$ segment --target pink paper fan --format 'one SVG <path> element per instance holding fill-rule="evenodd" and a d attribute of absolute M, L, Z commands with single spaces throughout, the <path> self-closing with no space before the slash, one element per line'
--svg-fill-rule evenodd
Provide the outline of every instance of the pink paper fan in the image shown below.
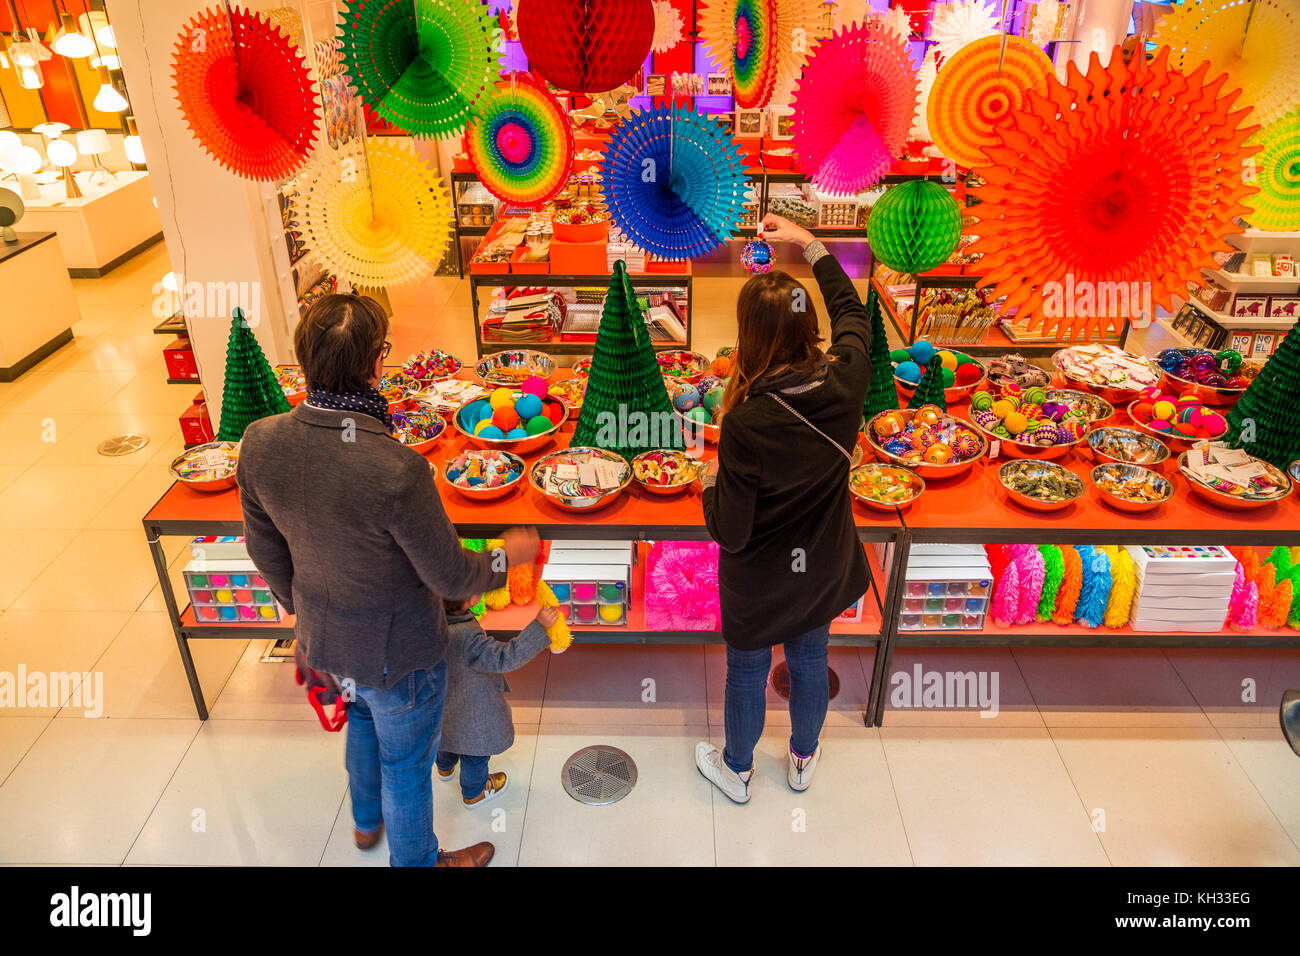
<path fill-rule="evenodd" d="M 835 194 L 853 194 L 873 186 L 887 173 L 894 159 L 902 153 L 913 116 L 918 90 L 916 72 L 911 63 L 906 40 L 887 28 L 878 17 L 837 33 L 814 48 L 794 94 L 793 144 L 803 167 L 811 172 L 814 184 Z"/>

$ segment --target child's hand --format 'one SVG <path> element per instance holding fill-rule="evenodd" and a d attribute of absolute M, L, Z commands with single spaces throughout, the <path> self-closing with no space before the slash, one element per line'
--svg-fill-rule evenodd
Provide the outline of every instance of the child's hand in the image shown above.
<path fill-rule="evenodd" d="M 543 629 L 548 629 L 556 622 L 559 616 L 559 610 L 555 607 L 547 607 L 539 610 L 536 620 Z"/>

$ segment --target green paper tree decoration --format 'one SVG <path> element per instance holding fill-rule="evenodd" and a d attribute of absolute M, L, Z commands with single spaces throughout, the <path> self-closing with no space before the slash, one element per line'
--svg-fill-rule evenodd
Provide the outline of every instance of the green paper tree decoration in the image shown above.
<path fill-rule="evenodd" d="M 577 446 L 600 447 L 630 459 L 650 449 L 686 447 L 679 420 L 675 415 L 649 335 L 622 260 L 616 260 L 597 335 L 584 400 L 571 444 Z"/>
<path fill-rule="evenodd" d="M 249 424 L 262 418 L 291 411 L 289 403 L 241 309 L 235 308 L 233 317 L 226 358 L 220 425 L 216 439 L 220 441 L 239 442 Z"/>
<path fill-rule="evenodd" d="M 1229 412 L 1226 440 L 1231 447 L 1243 449 L 1253 456 L 1284 470 L 1294 461 L 1300 460 L 1300 423 L 1295 414 L 1296 399 L 1300 394 L 1300 337 L 1293 326 L 1266 364 Z"/>
<path fill-rule="evenodd" d="M 870 210 L 867 225 L 868 242 L 875 258 L 890 268 L 905 273 L 915 274 L 929 270 L 945 262 L 957 247 L 962 227 L 961 211 L 954 197 L 938 183 L 928 180 L 910 180 L 888 190 Z"/>
<path fill-rule="evenodd" d="M 894 380 L 893 370 L 882 308 L 874 285 L 868 292 L 866 308 L 871 325 L 870 357 L 871 367 L 871 377 L 864 405 L 864 418 L 868 420 L 880 412 L 898 408 L 898 395 Z"/>
<path fill-rule="evenodd" d="M 946 411 L 946 401 L 944 391 L 942 361 L 937 353 L 930 359 L 926 370 L 908 404 L 908 409 L 915 409 L 925 405 L 932 404 L 938 406 Z"/>

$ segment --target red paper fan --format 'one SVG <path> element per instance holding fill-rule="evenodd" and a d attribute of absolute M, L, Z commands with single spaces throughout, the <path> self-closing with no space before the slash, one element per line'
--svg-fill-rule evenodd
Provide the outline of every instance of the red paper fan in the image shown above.
<path fill-rule="evenodd" d="M 652 0 L 518 0 L 516 18 L 519 38 L 531 69 L 560 89 L 572 92 L 605 92 L 621 85 L 634 75 L 649 54 L 654 35 L 654 6 Z"/>
<path fill-rule="evenodd" d="M 1171 308 L 1171 294 L 1185 295 L 1187 281 L 1200 282 L 1200 268 L 1214 266 L 1212 252 L 1231 250 L 1223 236 L 1243 231 L 1232 219 L 1249 213 L 1243 200 L 1257 190 L 1242 178 L 1243 161 L 1259 148 L 1242 144 L 1260 127 L 1242 125 L 1249 109 L 1231 109 L 1240 90 L 1224 91 L 1226 73 L 1207 80 L 1208 62 L 1186 75 L 1169 68 L 1167 46 L 1151 61 L 1126 63 L 1117 47 L 1104 68 L 1094 52 L 1085 75 L 1071 62 L 1065 84 L 1051 76 L 1045 93 L 1027 91 L 1022 107 L 998 127 L 999 142 L 986 148 L 990 165 L 977 168 L 987 184 L 970 190 L 982 202 L 967 211 L 976 222 L 966 230 L 978 236 L 969 251 L 984 254 L 979 267 L 996 296 L 1007 296 L 1002 309 L 1016 308 L 1030 329 L 1043 328 L 1061 338 L 1087 338 L 1096 333 L 1119 333 L 1126 320 L 1150 319 L 1150 303 Z"/>
<path fill-rule="evenodd" d="M 911 65 L 907 42 L 887 27 L 879 17 L 869 18 L 865 23 L 840 32 L 814 47 L 794 95 L 793 144 L 804 168 L 814 171 L 813 182 L 833 193 L 854 194 L 878 182 L 902 150 L 914 115 L 917 93 L 916 73 Z"/>
<path fill-rule="evenodd" d="M 314 145 L 318 125 L 317 98 L 303 55 L 277 27 L 261 14 L 234 7 L 227 18 L 225 10 L 209 9 L 198 15 L 180 32 L 173 59 L 173 85 L 183 114 L 196 139 L 217 162 L 239 176 L 260 181 L 284 179 L 302 166 Z"/>

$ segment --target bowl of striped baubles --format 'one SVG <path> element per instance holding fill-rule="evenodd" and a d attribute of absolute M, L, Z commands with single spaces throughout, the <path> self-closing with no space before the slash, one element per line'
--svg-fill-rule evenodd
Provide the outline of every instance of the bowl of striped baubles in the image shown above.
<path fill-rule="evenodd" d="M 1002 450 L 1008 457 L 1052 461 L 1062 459 L 1085 442 L 1090 428 L 1088 410 L 1065 399 L 1050 400 L 1046 389 L 1034 387 L 1019 395 L 1009 393 L 997 398 L 987 391 L 978 391 L 971 396 L 970 417 L 972 422 L 988 439 L 1000 441 Z"/>

